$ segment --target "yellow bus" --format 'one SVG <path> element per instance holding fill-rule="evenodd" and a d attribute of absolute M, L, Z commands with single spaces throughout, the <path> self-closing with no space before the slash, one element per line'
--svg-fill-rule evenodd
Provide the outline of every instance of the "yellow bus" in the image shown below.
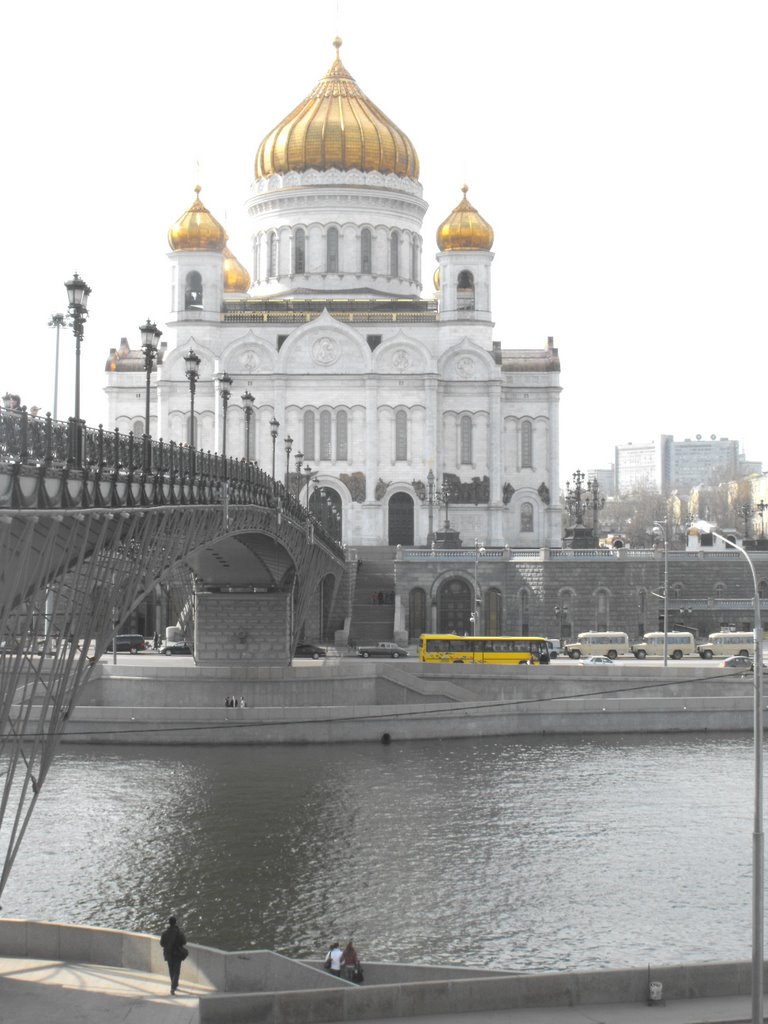
<path fill-rule="evenodd" d="M 549 652 L 547 640 L 541 637 L 503 636 L 483 636 L 471 637 L 452 634 L 422 634 L 419 639 L 419 660 L 423 662 L 492 664 L 545 664 L 549 662 Z"/>

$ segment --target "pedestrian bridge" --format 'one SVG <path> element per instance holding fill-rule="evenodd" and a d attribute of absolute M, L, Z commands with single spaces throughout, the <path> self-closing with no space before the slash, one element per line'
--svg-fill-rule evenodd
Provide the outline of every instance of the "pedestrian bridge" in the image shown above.
<path fill-rule="evenodd" d="M 81 421 L 54 422 L 50 416 L 34 417 L 22 412 L 0 411 L 0 697 L 3 727 L 0 750 L 5 760 L 3 802 L 0 811 L 0 840 L 9 850 L 0 880 L 1 891 L 63 726 L 95 662 L 108 647 L 115 629 L 157 585 L 174 592 L 187 636 L 194 641 L 198 664 L 288 663 L 311 606 L 322 588 L 328 610 L 344 570 L 344 551 L 324 530 L 299 497 L 254 464 L 144 437 L 87 429 Z M 13 821 L 8 807 L 19 804 Z"/>

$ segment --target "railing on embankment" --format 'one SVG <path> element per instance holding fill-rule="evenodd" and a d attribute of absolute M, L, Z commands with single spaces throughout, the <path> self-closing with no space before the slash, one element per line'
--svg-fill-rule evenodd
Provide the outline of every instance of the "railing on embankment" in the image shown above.
<path fill-rule="evenodd" d="M 624 969 L 517 974 L 484 969 L 365 962 L 366 981 L 363 987 L 336 978 L 319 968 L 319 961 L 296 961 L 267 950 L 229 952 L 189 943 L 190 954 L 183 967 L 183 977 L 189 982 L 212 988 L 212 994 L 200 997 L 199 1016 L 200 1024 L 235 1024 L 257 1020 L 265 1024 L 318 1024 L 322 1021 L 356 1020 L 543 1007 L 591 1005 L 610 1003 L 647 1003 L 650 979 L 661 984 L 665 1000 L 748 996 L 751 989 L 751 962 L 734 962 L 655 965 Z M 157 936 L 99 928 L 34 921 L 9 919 L 0 921 L 0 957 L 98 964 L 166 976 L 167 970 Z"/>

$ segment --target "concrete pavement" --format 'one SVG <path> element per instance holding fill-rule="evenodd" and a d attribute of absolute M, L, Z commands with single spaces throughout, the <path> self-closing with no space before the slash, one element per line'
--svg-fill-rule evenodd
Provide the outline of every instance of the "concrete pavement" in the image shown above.
<path fill-rule="evenodd" d="M 198 997 L 212 990 L 199 985 L 186 984 L 182 973 L 179 995 L 171 998 L 167 979 L 159 975 L 100 965 L 14 958 L 0 958 L 0 1023 L 5 1024 L 146 1024 L 198 1024 Z M 359 1024 L 528 1024 L 730 1024 L 751 1020 L 751 1000 L 748 995 L 671 1001 L 649 1006 L 645 1003 L 616 1003 L 469 1013 L 432 1015 L 427 1017 L 367 1020 Z"/>

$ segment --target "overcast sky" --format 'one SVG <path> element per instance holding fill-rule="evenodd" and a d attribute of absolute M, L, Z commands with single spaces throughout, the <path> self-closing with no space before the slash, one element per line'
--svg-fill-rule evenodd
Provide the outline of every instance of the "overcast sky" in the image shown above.
<path fill-rule="evenodd" d="M 426 201 L 424 282 L 432 282 L 435 229 L 461 198 L 460 186 L 495 230 L 493 281 L 494 336 L 505 348 L 542 346 L 554 335 L 562 363 L 561 476 L 611 464 L 613 444 L 672 432 L 678 439 L 711 434 L 740 439 L 748 458 L 768 461 L 765 402 L 768 155 L 766 144 L 768 8 L 764 1 L 622 0 L 442 1 L 297 0 L 283 4 L 82 0 L 75 6 L 42 0 L 9 8 L 0 77 L 5 123 L 2 168 L 3 351 L 1 391 L 20 392 L 24 403 L 52 410 L 55 332 L 46 325 L 52 313 L 66 311 L 63 283 L 76 269 L 93 289 L 83 351 L 82 412 L 90 425 L 105 419 L 104 364 L 123 335 L 138 346 L 138 326 L 149 316 L 163 329 L 170 302 L 167 228 L 191 203 L 199 179 L 204 203 L 228 229 L 232 251 L 250 267 L 245 201 L 252 181 L 255 152 L 262 137 L 312 89 L 333 61 L 333 35 L 343 36 L 342 61 L 361 87 L 411 138 L 419 154 Z M 71 415 L 74 403 L 74 342 L 63 334 L 58 414 Z"/>

